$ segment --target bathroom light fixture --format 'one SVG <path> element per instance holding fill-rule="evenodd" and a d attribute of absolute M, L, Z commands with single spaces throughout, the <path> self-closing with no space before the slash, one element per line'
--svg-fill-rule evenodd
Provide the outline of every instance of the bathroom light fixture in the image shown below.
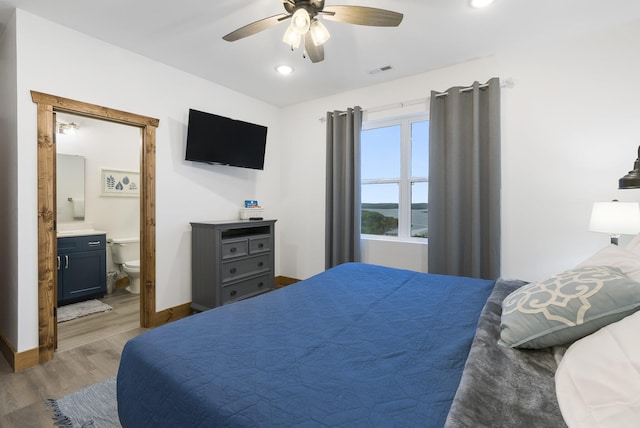
<path fill-rule="evenodd" d="M 474 8 L 483 8 L 489 5 L 495 1 L 493 0 L 470 0 L 470 6 Z"/>
<path fill-rule="evenodd" d="M 286 65 L 280 65 L 276 67 L 276 71 L 282 75 L 288 75 L 292 73 L 294 69 L 290 66 Z"/>
<path fill-rule="evenodd" d="M 620 202 L 614 200 L 610 202 L 594 202 L 590 222 L 589 231 L 605 233 L 610 234 L 611 244 L 618 245 L 618 239 L 621 234 L 637 234 L 640 230 L 640 204 L 637 202 Z"/>
<path fill-rule="evenodd" d="M 640 145 L 638 148 L 638 156 L 634 163 L 633 170 L 629 171 L 626 175 L 619 179 L 619 189 L 633 189 L 640 188 Z"/>
<path fill-rule="evenodd" d="M 57 121 L 58 129 L 58 133 L 64 135 L 71 134 L 75 133 L 76 130 L 81 129 L 79 125 L 73 122 L 68 123 L 58 122 Z"/>

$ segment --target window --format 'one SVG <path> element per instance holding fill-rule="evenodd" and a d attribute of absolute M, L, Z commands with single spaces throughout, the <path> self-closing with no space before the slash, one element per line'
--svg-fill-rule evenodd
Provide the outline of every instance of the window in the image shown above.
<path fill-rule="evenodd" d="M 390 120 L 364 122 L 361 137 L 361 220 L 362 234 L 394 237 L 398 239 L 415 238 L 427 238 L 428 198 L 428 143 L 429 123 L 425 114 L 420 114 Z"/>

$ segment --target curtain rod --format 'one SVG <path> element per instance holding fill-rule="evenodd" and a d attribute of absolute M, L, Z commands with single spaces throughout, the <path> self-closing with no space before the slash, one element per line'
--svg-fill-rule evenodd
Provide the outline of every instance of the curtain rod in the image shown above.
<path fill-rule="evenodd" d="M 386 105 L 370 108 L 363 110 L 363 112 L 368 113 L 373 113 L 386 110 L 411 106 L 426 103 L 429 98 L 427 97 L 423 97 L 421 98 L 415 99 Z"/>
<path fill-rule="evenodd" d="M 393 109 L 406 107 L 428 102 L 431 97 L 429 96 L 411 100 L 365 109 L 362 110 L 363 113 L 373 113 Z M 513 88 L 515 85 L 512 78 L 507 78 L 503 80 L 500 80 L 500 88 Z M 469 91 L 473 89 L 472 85 L 471 87 L 464 87 L 460 89 L 460 93 Z M 436 94 L 436 98 L 448 95 L 448 92 L 444 92 Z M 481 84 L 480 89 L 486 88 L 489 84 Z M 318 119 L 324 123 L 326 120 L 325 116 Z M 347 113 L 341 111 L 340 114 L 342 115 Z"/>
<path fill-rule="evenodd" d="M 370 113 L 382 111 L 391 109 L 400 108 L 406 107 L 423 103 L 425 103 L 430 100 L 430 96 L 420 98 L 386 105 L 365 109 L 363 109 L 363 112 Z M 500 81 L 500 88 L 514 88 L 514 83 L 512 78 L 508 78 Z M 465 92 L 469 91 L 473 89 L 472 85 L 471 87 L 465 87 L 460 89 L 460 92 Z M 448 95 L 448 92 L 444 92 L 436 95 L 436 97 L 439 97 Z M 489 84 L 481 84 L 479 88 L 486 88 Z"/>
<path fill-rule="evenodd" d="M 500 81 L 500 88 L 511 88 L 515 85 L 513 81 L 511 78 L 509 78 Z M 468 87 L 460 88 L 459 92 L 461 93 L 466 92 L 473 90 L 473 86 Z M 448 95 L 448 92 L 443 92 L 435 95 L 436 98 L 442 97 Z M 484 84 L 480 84 L 478 88 L 483 89 L 489 86 L 489 85 L 490 84 L 486 83 Z"/>

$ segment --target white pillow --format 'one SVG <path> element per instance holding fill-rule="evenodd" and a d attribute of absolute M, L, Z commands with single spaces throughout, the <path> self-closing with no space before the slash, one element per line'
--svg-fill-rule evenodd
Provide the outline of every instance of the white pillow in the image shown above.
<path fill-rule="evenodd" d="M 627 317 L 575 342 L 566 352 L 555 374 L 556 392 L 561 412 L 568 426 L 584 428 L 594 427 L 605 428 L 609 427 L 613 428 L 636 427 L 640 426 L 640 320 L 640 311 Z"/>
<path fill-rule="evenodd" d="M 605 247 L 575 267 L 578 268 L 589 266 L 612 266 L 618 268 L 627 276 L 637 282 L 640 282 L 640 245 L 639 247 L 639 253 L 635 254 L 627 249 L 612 244 Z"/>

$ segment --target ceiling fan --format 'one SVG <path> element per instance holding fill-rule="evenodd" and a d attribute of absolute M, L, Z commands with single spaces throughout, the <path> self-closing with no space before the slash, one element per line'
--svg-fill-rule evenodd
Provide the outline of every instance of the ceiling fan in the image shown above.
<path fill-rule="evenodd" d="M 283 41 L 293 49 L 298 48 L 304 38 L 304 48 L 308 56 L 313 63 L 319 62 L 324 59 L 324 49 L 323 44 L 329 39 L 330 35 L 327 29 L 318 19 L 319 15 L 328 20 L 353 24 L 370 26 L 394 27 L 399 25 L 403 18 L 403 14 L 388 10 L 368 7 L 347 5 L 339 6 L 325 6 L 325 0 L 282 0 L 286 13 L 276 15 L 253 22 L 238 29 L 224 36 L 223 39 L 230 42 L 244 38 L 274 26 L 287 19 L 291 19 L 291 23 L 284 35 Z"/>

